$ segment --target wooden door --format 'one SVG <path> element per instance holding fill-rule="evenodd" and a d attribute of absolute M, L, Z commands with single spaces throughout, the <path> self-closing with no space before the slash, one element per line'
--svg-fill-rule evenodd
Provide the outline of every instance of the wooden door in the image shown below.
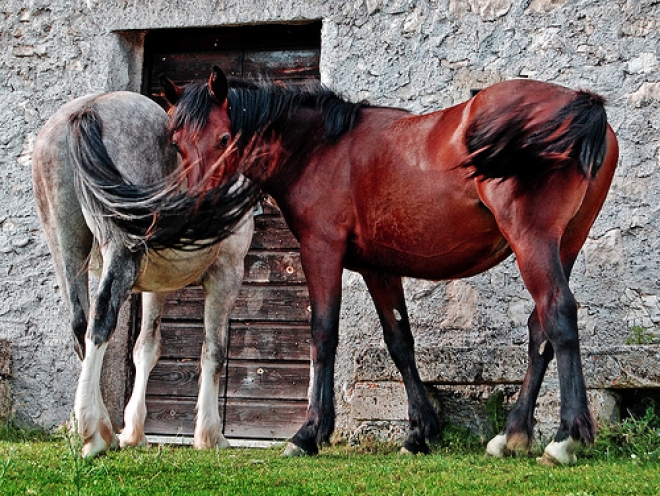
<path fill-rule="evenodd" d="M 227 367 L 222 377 L 220 399 L 225 436 L 229 438 L 282 439 L 292 436 L 305 418 L 309 377 L 309 324 L 311 313 L 305 281 L 300 262 L 299 247 L 276 207 L 266 202 L 262 214 L 255 218 L 256 228 L 251 248 L 245 261 L 245 279 L 231 318 Z M 157 31 L 148 34 L 145 43 L 145 74 L 143 91 L 159 101 L 158 75 L 164 74 L 178 84 L 207 79 L 212 65 L 218 65 L 230 76 L 249 78 L 263 77 L 293 83 L 319 78 L 320 22 L 299 25 L 276 25 L 205 29 L 182 29 Z M 192 435 L 199 374 L 199 358 L 203 336 L 203 293 L 200 287 L 190 286 L 173 294 L 168 300 L 162 322 L 162 357 L 152 373 L 147 393 L 148 417 L 145 429 L 148 435 Z"/>

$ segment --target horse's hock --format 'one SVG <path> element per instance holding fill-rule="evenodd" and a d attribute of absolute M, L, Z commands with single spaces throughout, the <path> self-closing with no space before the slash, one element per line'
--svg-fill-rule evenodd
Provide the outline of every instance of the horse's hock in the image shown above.
<path fill-rule="evenodd" d="M 420 348 L 415 353 L 421 377 L 443 421 L 466 427 L 487 439 L 494 434 L 492 402 L 495 393 L 501 390 L 499 404 L 507 414 L 515 401 L 527 367 L 527 347 L 524 345 L 476 348 Z M 582 353 L 583 370 L 591 409 L 599 424 L 616 421 L 625 416 L 640 398 L 657 397 L 660 390 L 660 345 L 639 345 L 602 348 L 583 348 Z M 368 347 L 356 356 L 354 364 L 355 384 L 347 398 L 351 418 L 350 437 L 354 439 L 369 438 L 390 439 L 406 433 L 408 415 L 406 395 L 401 378 L 386 349 L 378 347 Z M 555 360 L 550 365 L 537 402 L 535 433 L 538 439 L 546 441 L 555 433 L 558 424 L 560 400 Z"/>
<path fill-rule="evenodd" d="M 11 369 L 11 344 L 8 340 L 0 339 L 0 423 L 6 422 L 10 415 L 11 411 L 11 396 L 10 391 Z"/>

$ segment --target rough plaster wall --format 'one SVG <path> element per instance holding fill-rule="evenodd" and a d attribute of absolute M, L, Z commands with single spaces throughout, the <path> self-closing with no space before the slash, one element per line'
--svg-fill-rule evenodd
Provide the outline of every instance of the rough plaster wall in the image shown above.
<path fill-rule="evenodd" d="M 660 324 L 660 256 L 658 231 L 660 168 L 660 66 L 660 6 L 653 0 L 603 2 L 595 0 L 438 0 L 271 1 L 126 2 L 122 1 L 6 0 L 0 6 L 0 178 L 2 188 L 0 218 L 0 336 L 13 342 L 15 409 L 19 419 L 49 426 L 68 418 L 79 366 L 70 346 L 66 310 L 57 291 L 52 265 L 34 214 L 29 168 L 31 147 L 38 128 L 63 103 L 86 93 L 122 89 L 139 89 L 140 33 L 116 35 L 111 30 L 140 30 L 165 27 L 196 26 L 323 19 L 321 72 L 323 82 L 350 98 L 403 107 L 420 112 L 441 108 L 469 97 L 469 91 L 503 79 L 521 76 L 591 89 L 608 97 L 608 116 L 620 140 L 621 161 L 609 198 L 575 267 L 571 285 L 579 301 L 582 342 L 589 344 L 621 344 L 631 325 L 641 325 L 657 332 Z M 525 344 L 525 324 L 532 305 L 512 259 L 485 274 L 465 280 L 439 283 L 406 280 L 409 309 L 418 346 Z M 382 344 L 381 330 L 362 281 L 354 274 L 346 273 L 337 372 L 338 428 L 348 428 L 355 352 L 366 346 Z"/>

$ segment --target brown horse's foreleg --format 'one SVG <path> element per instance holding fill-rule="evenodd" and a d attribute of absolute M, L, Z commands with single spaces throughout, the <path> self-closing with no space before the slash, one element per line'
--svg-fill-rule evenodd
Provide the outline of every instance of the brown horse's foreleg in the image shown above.
<path fill-rule="evenodd" d="M 318 447 L 322 444 L 328 442 L 334 429 L 335 416 L 334 403 L 334 370 L 335 356 L 338 343 L 338 331 L 340 299 L 329 302 L 324 311 L 318 310 L 318 304 L 312 303 L 312 348 L 311 352 L 313 373 L 307 416 L 304 424 L 292 438 L 291 443 L 300 449 L 304 454 L 313 455 L 318 453 Z M 287 448 L 286 456 L 295 454 L 294 450 Z"/>
<path fill-rule="evenodd" d="M 414 356 L 414 340 L 411 331 L 400 277 L 367 272 L 363 276 L 374 301 L 383 329 L 385 341 L 391 356 L 402 376 L 408 398 L 410 431 L 402 449 L 410 453 L 429 453 L 429 449 L 426 443 L 426 439 L 433 439 L 438 435 L 440 422 L 437 414 L 432 406 L 417 369 Z"/>
<path fill-rule="evenodd" d="M 330 247 L 321 243 L 319 247 L 301 240 L 301 258 L 309 290 L 312 313 L 311 333 L 312 337 L 311 355 L 313 374 L 306 420 L 304 424 L 292 438 L 285 452 L 285 456 L 294 456 L 302 454 L 312 455 L 317 454 L 319 445 L 328 442 L 334 429 L 335 418 L 334 399 L 334 370 L 335 358 L 338 341 L 341 294 L 341 277 L 342 271 L 341 260 L 344 250 L 334 250 Z"/>

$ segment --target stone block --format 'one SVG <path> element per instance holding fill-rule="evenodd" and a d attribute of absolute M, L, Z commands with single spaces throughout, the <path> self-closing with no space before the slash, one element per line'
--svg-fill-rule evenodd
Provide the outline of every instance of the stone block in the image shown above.
<path fill-rule="evenodd" d="M 512 347 L 470 348 L 419 348 L 415 353 L 417 365 L 423 382 L 436 385 L 503 384 L 520 384 L 525 374 L 527 363 L 526 346 Z M 372 347 L 355 356 L 355 380 L 373 381 L 392 380 L 401 380 L 401 376 L 396 369 L 386 349 Z"/>
<path fill-rule="evenodd" d="M 587 388 L 592 389 L 654 388 L 660 388 L 660 345 L 637 345 L 600 348 L 585 348 L 582 352 L 583 369 Z"/>
<path fill-rule="evenodd" d="M 526 346 L 500 346 L 477 348 L 428 347 L 416 350 L 416 360 L 422 381 L 428 384 L 441 385 L 497 384 L 521 384 L 527 367 L 527 353 Z M 660 345 L 640 345 L 597 348 L 585 347 L 581 352 L 586 386 L 591 389 L 626 388 L 660 388 Z M 354 367 L 356 381 L 384 381 L 389 380 L 400 381 L 401 377 L 385 348 L 369 347 L 356 355 Z"/>
<path fill-rule="evenodd" d="M 498 389 L 504 393 L 504 410 L 507 414 L 513 406 L 526 369 L 527 355 L 525 347 L 496 347 L 479 349 L 457 348 L 421 348 L 416 351 L 417 362 L 422 379 L 441 420 L 465 427 L 486 439 L 494 435 L 493 423 L 486 410 L 487 401 Z M 599 424 L 615 422 L 620 419 L 621 401 L 618 391 L 626 389 L 651 388 L 660 389 L 660 346 L 653 345 L 594 348 L 588 347 L 582 350 L 583 367 L 589 403 L 594 417 Z M 405 421 L 407 417 L 407 399 L 400 377 L 385 348 L 369 347 L 357 356 L 354 369 L 357 382 L 351 400 L 351 420 L 364 431 L 384 437 L 388 435 L 383 423 Z M 546 442 L 552 439 L 559 425 L 560 395 L 555 360 L 550 365 L 537 402 L 535 434 L 537 441 Z"/>
<path fill-rule="evenodd" d="M 408 417 L 407 408 L 407 399 L 404 387 L 401 382 L 394 382 L 386 381 L 384 382 L 360 382 L 355 385 L 350 400 L 350 406 L 351 416 L 353 420 L 403 420 L 407 421 Z"/>

